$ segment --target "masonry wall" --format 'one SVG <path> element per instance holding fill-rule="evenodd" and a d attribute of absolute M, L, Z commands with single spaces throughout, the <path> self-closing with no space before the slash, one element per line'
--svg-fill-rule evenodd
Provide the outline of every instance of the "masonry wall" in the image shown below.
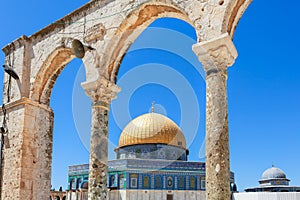
<path fill-rule="evenodd" d="M 2 179 L 1 184 L 2 196 L 1 194 L 2 199 L 10 199 L 19 198 L 20 196 L 18 189 L 20 187 L 21 167 L 21 159 L 20 154 L 22 147 L 22 132 L 24 124 L 24 120 L 23 116 L 25 111 L 24 105 L 18 105 L 12 109 L 7 108 L 7 116 L 6 114 L 7 121 L 8 133 L 4 135 L 3 155 L 2 166 Z M 3 115 L 1 120 L 3 120 Z M 12 119 L 14 120 L 7 120 Z M 10 169 L 13 168 L 13 170 Z"/>
<path fill-rule="evenodd" d="M 39 105 L 27 99 L 23 99 L 7 106 L 6 113 L 8 131 L 4 138 L 3 155 L 2 167 L 3 169 L 3 179 L 1 187 L 2 191 L 1 199 L 44 199 L 50 195 L 50 189 L 52 154 L 52 138 L 53 114 L 51 110 L 47 107 Z"/>

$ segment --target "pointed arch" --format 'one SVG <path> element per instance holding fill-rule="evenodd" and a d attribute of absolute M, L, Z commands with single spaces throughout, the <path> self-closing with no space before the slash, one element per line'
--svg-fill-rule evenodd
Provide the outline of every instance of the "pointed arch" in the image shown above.
<path fill-rule="evenodd" d="M 74 54 L 72 53 L 71 49 L 60 47 L 58 47 L 51 53 L 41 67 L 37 74 L 37 76 L 31 87 L 30 98 L 35 101 L 49 106 L 51 93 L 56 80 L 61 72 L 68 63 L 74 58 Z"/>
<path fill-rule="evenodd" d="M 133 11 L 125 18 L 119 27 L 108 46 L 110 47 L 104 54 L 109 58 L 105 64 L 103 65 L 108 67 L 105 76 L 109 78 L 112 82 L 116 82 L 116 77 L 117 77 L 120 64 L 130 46 L 145 29 L 154 21 L 159 18 L 169 17 L 173 18 L 177 18 L 185 21 L 193 26 L 193 24 L 186 13 L 174 4 L 166 4 L 154 2 L 144 4 Z"/>

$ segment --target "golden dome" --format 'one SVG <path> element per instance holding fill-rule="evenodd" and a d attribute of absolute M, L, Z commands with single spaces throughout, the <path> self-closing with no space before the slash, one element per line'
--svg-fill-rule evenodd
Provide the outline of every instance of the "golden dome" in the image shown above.
<path fill-rule="evenodd" d="M 163 115 L 156 113 L 149 113 L 140 116 L 131 121 L 124 129 L 121 134 L 119 141 L 119 147 L 141 144 L 164 144 L 171 145 L 179 147 L 186 149 L 186 143 L 185 138 L 181 130 L 172 120 L 168 118 Z"/>

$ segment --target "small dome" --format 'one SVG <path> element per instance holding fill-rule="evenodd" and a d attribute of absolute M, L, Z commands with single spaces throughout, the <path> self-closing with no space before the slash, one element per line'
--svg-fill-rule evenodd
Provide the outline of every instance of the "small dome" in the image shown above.
<path fill-rule="evenodd" d="M 286 179 L 286 175 L 281 169 L 274 167 L 267 169 L 262 175 L 262 180 L 273 179 Z"/>
<path fill-rule="evenodd" d="M 81 185 L 81 189 L 88 189 L 88 182 L 83 182 Z"/>
<path fill-rule="evenodd" d="M 132 145 L 145 144 L 164 144 L 171 145 L 179 147 L 186 149 L 186 143 L 185 138 L 180 128 L 170 119 L 160 114 L 151 112 L 153 113 L 144 114 L 138 117 L 131 121 L 124 129 L 121 134 L 119 141 L 119 147 L 123 147 Z"/>

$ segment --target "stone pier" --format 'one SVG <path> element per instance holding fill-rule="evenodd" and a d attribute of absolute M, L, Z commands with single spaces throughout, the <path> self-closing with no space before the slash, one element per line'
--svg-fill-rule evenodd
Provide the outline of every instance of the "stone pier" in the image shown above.
<path fill-rule="evenodd" d="M 53 112 L 48 106 L 42 105 L 27 98 L 23 98 L 17 101 L 5 104 L 7 127 L 7 131 L 4 136 L 4 144 L 2 148 L 3 157 L 2 158 L 2 173 L 1 194 L 1 199 L 5 200 L 20 199 L 49 199 L 51 173 L 52 155 L 52 141 L 53 119 Z"/>
<path fill-rule="evenodd" d="M 206 72 L 206 192 L 206 200 L 230 200 L 230 173 L 229 150 L 228 118 L 227 93 L 227 88 L 226 84 L 227 78 L 227 67 L 232 65 L 237 57 L 237 53 L 230 36 L 228 34 L 224 34 L 219 37 L 205 42 L 199 43 L 193 46 L 194 51 L 203 65 Z"/>
<path fill-rule="evenodd" d="M 102 79 L 89 83 L 83 83 L 82 86 L 86 92 L 86 93 L 92 100 L 92 122 L 91 129 L 90 148 L 89 183 L 88 200 L 103 200 L 108 199 L 107 183 L 108 165 L 108 117 L 110 105 L 111 100 L 115 98 L 117 94 L 120 90 L 116 85 L 103 78 Z"/>

